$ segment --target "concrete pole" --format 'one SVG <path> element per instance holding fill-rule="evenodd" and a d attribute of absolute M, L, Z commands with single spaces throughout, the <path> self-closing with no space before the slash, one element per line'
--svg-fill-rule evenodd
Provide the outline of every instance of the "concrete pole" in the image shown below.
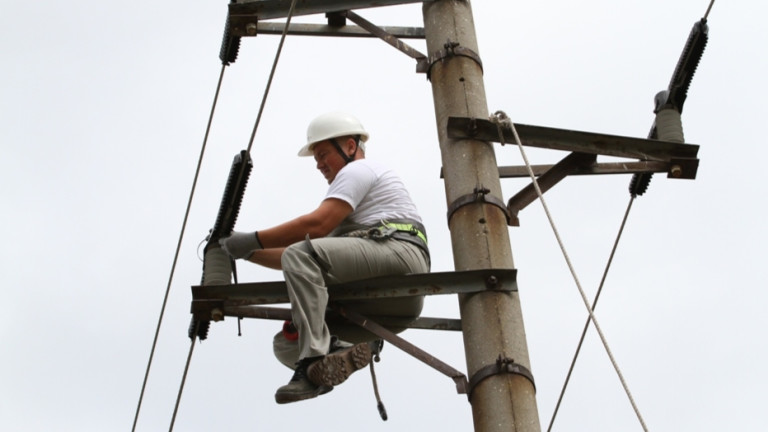
<path fill-rule="evenodd" d="M 503 200 L 493 144 L 477 140 L 451 139 L 446 135 L 448 116 L 483 118 L 489 117 L 481 67 L 471 56 L 447 56 L 432 65 L 430 73 L 445 182 L 446 197 L 448 206 L 461 196 L 472 193 L 479 184 L 490 190 L 490 194 Z M 471 379 L 476 372 L 486 366 L 495 364 L 499 357 L 508 358 L 531 370 L 518 294 L 487 291 L 477 294 L 460 296 L 459 301 L 467 366 L 467 376 Z M 485 203 L 474 203 L 458 208 L 449 222 L 456 271 L 490 268 L 514 268 L 505 214 L 499 207 Z M 482 380 L 474 389 L 471 402 L 475 431 L 536 432 L 540 430 L 534 387 L 528 379 L 517 374 L 500 373 Z M 428 53 L 432 55 L 446 49 L 449 42 L 479 54 L 470 2 L 466 0 L 437 0 L 424 3 L 423 14 Z"/>

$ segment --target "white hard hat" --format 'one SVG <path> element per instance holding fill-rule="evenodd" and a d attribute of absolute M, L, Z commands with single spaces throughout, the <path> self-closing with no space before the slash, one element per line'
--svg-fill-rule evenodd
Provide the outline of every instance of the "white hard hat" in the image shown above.
<path fill-rule="evenodd" d="M 307 142 L 300 150 L 298 156 L 313 156 L 312 147 L 315 144 L 332 138 L 348 136 L 360 136 L 359 146 L 365 152 L 364 142 L 368 140 L 369 136 L 367 132 L 357 118 L 348 114 L 340 112 L 331 112 L 316 117 L 309 125 L 307 129 Z"/>

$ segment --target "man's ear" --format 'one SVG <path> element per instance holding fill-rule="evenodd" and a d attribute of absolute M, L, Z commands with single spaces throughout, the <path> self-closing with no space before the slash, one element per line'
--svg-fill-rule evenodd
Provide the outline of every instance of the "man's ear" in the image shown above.
<path fill-rule="evenodd" d="M 350 156 L 355 153 L 356 147 L 356 140 L 352 137 L 348 137 L 345 139 L 344 146 L 345 152 Z"/>

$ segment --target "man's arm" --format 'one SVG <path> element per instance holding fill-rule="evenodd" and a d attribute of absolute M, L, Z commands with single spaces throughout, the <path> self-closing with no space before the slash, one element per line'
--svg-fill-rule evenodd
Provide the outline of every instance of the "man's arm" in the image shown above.
<path fill-rule="evenodd" d="M 259 265 L 276 270 L 282 270 L 281 260 L 282 254 L 285 248 L 270 248 L 272 249 L 255 250 L 248 258 L 248 260 Z"/>
<path fill-rule="evenodd" d="M 319 207 L 311 212 L 274 227 L 258 231 L 258 237 L 264 249 L 277 248 L 283 248 L 302 240 L 309 234 L 310 238 L 317 238 L 326 236 L 344 220 L 352 211 L 351 205 L 345 201 L 334 198 L 329 198 L 322 201 Z"/>

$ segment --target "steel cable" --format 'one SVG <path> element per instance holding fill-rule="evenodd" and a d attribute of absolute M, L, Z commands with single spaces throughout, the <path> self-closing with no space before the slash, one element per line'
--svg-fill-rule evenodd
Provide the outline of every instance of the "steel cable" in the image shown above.
<path fill-rule="evenodd" d="M 292 0 L 290 8 L 287 16 L 286 21 L 276 53 L 264 93 L 254 126 L 252 132 L 249 143 L 247 148 L 247 152 L 250 153 L 254 140 L 263 112 L 268 94 L 270 90 L 272 82 L 276 69 L 277 65 L 288 30 L 295 7 L 297 0 Z"/>
<path fill-rule="evenodd" d="M 295 7 L 297 0 L 292 0 L 284 28 L 273 63 L 265 90 L 262 99 L 259 111 L 252 132 L 246 152 L 250 154 L 254 139 L 266 102 L 267 98 L 286 36 Z M 194 350 L 195 338 L 193 337 L 185 366 L 176 401 L 169 430 L 169 432 L 172 432 L 180 403 L 188 372 Z M 198 334 L 196 329 L 193 334 Z M 197 326 L 201 325 L 197 322 Z"/>
<path fill-rule="evenodd" d="M 173 430 L 180 403 L 181 397 L 186 379 L 194 350 L 195 344 L 195 339 L 193 336 L 190 346 L 187 358 L 180 387 L 178 391 L 177 399 L 175 403 L 171 421 L 169 428 L 169 432 Z M 200 324 L 199 320 L 196 324 L 195 333 L 193 334 L 197 334 L 198 328 Z"/>
<path fill-rule="evenodd" d="M 217 103 L 225 70 L 225 66 L 223 64 L 218 81 L 200 153 L 183 221 L 181 230 L 177 244 L 171 269 L 158 321 L 155 332 L 148 362 L 133 423 L 132 431 L 135 431 L 145 390 L 159 335 L 160 330 L 170 291 L 184 235 L 190 212 L 191 206 L 196 188 L 207 143 L 210 132 L 213 117 Z"/>
<path fill-rule="evenodd" d="M 586 333 L 592 320 L 591 314 L 586 321 L 570 366 L 555 408 L 552 415 L 547 431 L 551 431 L 573 371 L 585 338 Z M 631 196 L 623 219 L 620 226 L 619 230 L 603 274 L 599 287 L 592 303 L 591 311 L 594 311 L 600 296 L 611 265 L 630 212 L 635 196 Z"/>
<path fill-rule="evenodd" d="M 183 221 L 180 235 L 178 241 L 160 313 L 141 390 L 132 428 L 135 432 L 146 387 L 166 307 L 176 267 L 194 196 L 210 132 L 213 117 L 221 89 L 226 63 L 221 70 L 202 145 Z M 247 150 L 250 154 L 254 139 L 265 105 L 267 97 L 276 69 L 277 64 L 297 0 L 292 0 L 286 23 L 272 67 L 256 121 L 250 139 Z M 194 348 L 194 338 L 191 344 L 170 425 L 170 430 L 173 429 L 182 393 Z"/>

